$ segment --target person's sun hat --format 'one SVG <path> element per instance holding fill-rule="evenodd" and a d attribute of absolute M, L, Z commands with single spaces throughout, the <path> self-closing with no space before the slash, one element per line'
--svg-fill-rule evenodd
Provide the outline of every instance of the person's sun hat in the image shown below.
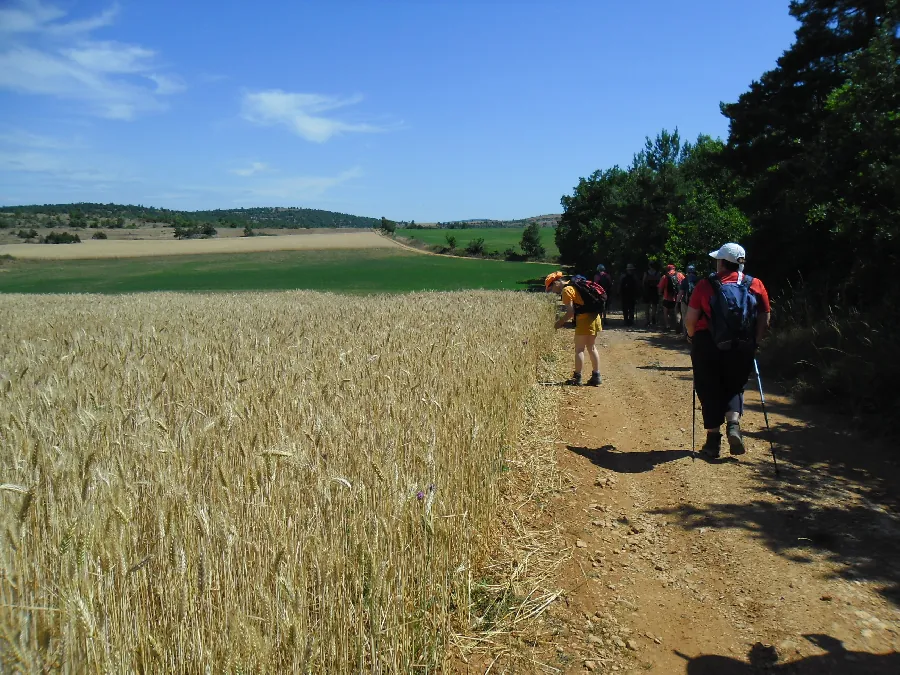
<path fill-rule="evenodd" d="M 696 271 L 696 267 L 695 266 L 691 264 L 692 265 L 688 265 L 686 269 L 687 269 L 688 272 L 694 272 Z"/>
<path fill-rule="evenodd" d="M 606 270 L 605 265 L 601 264 L 598 264 L 596 268 L 597 273 L 598 272 L 602 272 Z"/>
<path fill-rule="evenodd" d="M 626 265 L 626 270 L 629 271 L 634 271 L 636 268 L 634 264 L 629 263 L 629 264 Z"/>
<path fill-rule="evenodd" d="M 726 243 L 720 247 L 717 251 L 710 252 L 709 255 L 711 258 L 725 260 L 736 264 L 744 261 L 746 257 L 745 249 L 736 243 Z"/>
<path fill-rule="evenodd" d="M 550 286 L 556 281 L 562 279 L 563 275 L 563 271 L 556 271 L 549 274 L 545 279 L 545 290 L 549 290 Z"/>

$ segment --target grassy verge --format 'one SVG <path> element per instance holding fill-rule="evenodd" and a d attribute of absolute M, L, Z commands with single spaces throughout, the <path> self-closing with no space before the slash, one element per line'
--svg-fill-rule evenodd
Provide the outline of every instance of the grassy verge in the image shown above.
<path fill-rule="evenodd" d="M 896 417 L 900 398 L 897 382 L 900 377 L 900 364 L 896 357 L 895 320 L 871 314 L 865 315 L 852 309 L 842 312 L 832 310 L 824 318 L 815 320 L 806 318 L 796 302 L 788 302 L 760 358 L 765 373 L 778 379 L 797 400 L 808 403 L 824 404 L 837 411 L 851 415 L 864 426 L 873 428 L 873 416 L 877 415 L 879 433 L 886 428 L 885 420 Z"/>
<path fill-rule="evenodd" d="M 172 256 L 132 259 L 54 261 L 5 261 L 0 268 L 0 293 L 121 293 L 151 291 L 218 291 L 307 289 L 354 293 L 405 292 L 420 290 L 461 290 L 465 289 L 518 290 L 541 287 L 540 279 L 556 267 L 549 265 L 534 265 L 422 255 L 406 251 L 374 249 L 370 250 L 296 251 L 218 255 Z"/>

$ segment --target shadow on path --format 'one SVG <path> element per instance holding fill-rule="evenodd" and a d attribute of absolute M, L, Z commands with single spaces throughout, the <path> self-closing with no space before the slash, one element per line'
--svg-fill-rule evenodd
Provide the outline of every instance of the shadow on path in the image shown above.
<path fill-rule="evenodd" d="M 778 675 L 894 675 L 900 672 L 900 653 L 875 654 L 866 652 L 848 652 L 840 641 L 827 635 L 805 635 L 806 639 L 820 647 L 827 650 L 826 654 L 807 657 L 796 661 L 776 665 L 778 657 L 775 648 L 757 643 L 750 651 L 746 661 L 718 655 L 702 655 L 691 658 L 676 651 L 676 653 L 687 661 L 686 670 L 687 675 L 752 675 L 758 673 L 774 673 Z"/>
<path fill-rule="evenodd" d="M 572 452 L 588 459 L 594 464 L 603 468 L 619 473 L 641 473 L 649 471 L 658 465 L 691 456 L 691 452 L 687 450 L 669 450 L 638 452 L 617 452 L 614 446 L 608 445 L 598 448 L 591 448 L 570 445 L 566 447 Z"/>
<path fill-rule="evenodd" d="M 764 428 L 759 431 L 745 430 L 745 436 L 766 442 L 754 454 L 762 459 L 770 438 L 774 440 L 781 470 L 781 477 L 774 475 L 769 461 L 755 465 L 751 474 L 750 495 L 733 503 L 685 504 L 655 511 L 660 514 L 675 515 L 684 528 L 708 527 L 745 530 L 775 553 L 795 562 L 805 563 L 824 560 L 833 564 L 832 578 L 873 582 L 880 593 L 896 605 L 900 605 L 900 482 L 900 463 L 888 447 L 865 441 L 837 427 L 831 428 L 824 416 L 798 406 L 773 404 L 766 407 L 781 414 L 781 423 L 772 423 L 771 436 Z"/>

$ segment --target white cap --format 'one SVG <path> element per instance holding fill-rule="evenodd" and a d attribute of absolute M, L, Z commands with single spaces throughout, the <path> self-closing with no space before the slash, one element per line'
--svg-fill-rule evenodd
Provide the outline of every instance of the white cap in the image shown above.
<path fill-rule="evenodd" d="M 719 250 L 708 253 L 710 257 L 729 261 L 733 263 L 738 263 L 746 257 L 745 249 L 736 243 L 725 243 Z"/>

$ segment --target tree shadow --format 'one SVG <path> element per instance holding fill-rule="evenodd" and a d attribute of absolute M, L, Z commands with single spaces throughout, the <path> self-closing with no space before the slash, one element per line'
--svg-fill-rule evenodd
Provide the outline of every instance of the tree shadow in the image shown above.
<path fill-rule="evenodd" d="M 779 655 L 774 647 L 757 643 L 750 650 L 746 660 L 716 655 L 704 655 L 689 657 L 676 651 L 675 653 L 686 660 L 686 674 L 691 675 L 750 675 L 763 672 L 781 675 L 893 675 L 900 672 L 900 655 L 896 652 L 881 654 L 846 651 L 841 641 L 826 635 L 803 635 L 806 639 L 821 648 L 827 650 L 825 654 L 812 656 L 789 662 L 778 664 Z"/>
<path fill-rule="evenodd" d="M 658 333 L 650 331 L 639 337 L 637 339 L 653 347 L 683 353 L 690 353 L 690 344 L 685 340 L 683 336 L 673 333 Z"/>
<path fill-rule="evenodd" d="M 649 365 L 644 366 L 638 366 L 637 369 L 648 370 L 668 371 L 687 372 L 692 372 L 693 370 L 692 366 L 669 366 Z"/>
<path fill-rule="evenodd" d="M 566 447 L 572 452 L 588 459 L 595 465 L 618 473 L 642 473 L 652 470 L 658 465 L 692 456 L 689 450 L 665 450 L 641 452 L 617 452 L 614 446 L 608 445 L 597 448 L 591 448 L 570 445 Z"/>
<path fill-rule="evenodd" d="M 812 412 L 777 402 L 767 403 L 767 409 L 789 419 L 771 426 L 769 431 L 744 430 L 745 437 L 774 442 L 781 471 L 777 476 L 764 462 L 752 465 L 753 497 L 740 503 L 684 504 L 656 512 L 676 516 L 685 528 L 708 527 L 746 530 L 777 554 L 796 562 L 828 561 L 834 565 L 833 578 L 871 581 L 886 599 L 900 606 L 900 529 L 900 464 L 888 448 L 861 440 L 844 431 L 832 428 Z M 748 410 L 760 409 L 756 400 L 746 406 Z M 807 412 L 811 415 L 803 420 L 798 415 Z"/>

